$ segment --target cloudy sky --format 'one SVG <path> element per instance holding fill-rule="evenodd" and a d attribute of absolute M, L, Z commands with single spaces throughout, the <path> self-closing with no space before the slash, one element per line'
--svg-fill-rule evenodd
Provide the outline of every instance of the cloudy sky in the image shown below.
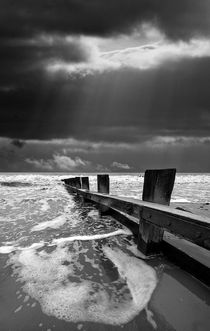
<path fill-rule="evenodd" d="M 125 172 L 138 172 L 150 168 L 176 167 L 178 171 L 191 172 L 210 172 L 210 0 L 34 0 L 0 0 L 0 171 L 20 171 Z"/>

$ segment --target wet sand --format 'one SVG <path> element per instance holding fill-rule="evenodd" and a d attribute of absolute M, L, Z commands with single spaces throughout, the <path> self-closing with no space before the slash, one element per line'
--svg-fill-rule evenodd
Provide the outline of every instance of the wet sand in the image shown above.
<path fill-rule="evenodd" d="M 208 202 L 198 203 L 180 202 L 172 202 L 170 205 L 173 207 L 178 208 L 176 207 L 180 208 L 185 209 L 185 210 L 195 214 L 205 216 L 209 218 L 209 223 L 210 221 L 210 203 Z"/>

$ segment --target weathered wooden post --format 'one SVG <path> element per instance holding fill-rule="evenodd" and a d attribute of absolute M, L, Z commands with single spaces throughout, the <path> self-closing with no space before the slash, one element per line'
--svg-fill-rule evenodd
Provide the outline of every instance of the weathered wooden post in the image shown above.
<path fill-rule="evenodd" d="M 97 183 L 98 193 L 100 193 L 109 194 L 110 186 L 110 184 L 109 175 L 105 174 L 101 175 L 97 175 Z M 99 207 L 99 211 L 101 215 L 105 214 L 109 211 L 109 207 L 103 205 Z"/>
<path fill-rule="evenodd" d="M 74 182 L 75 186 L 77 189 L 81 189 L 81 181 L 80 177 L 75 177 Z"/>
<path fill-rule="evenodd" d="M 102 193 L 109 194 L 110 186 L 109 175 L 105 174 L 101 175 L 97 175 L 97 181 L 98 193 Z"/>
<path fill-rule="evenodd" d="M 82 177 L 81 180 L 81 188 L 85 190 L 88 190 L 89 192 L 89 177 Z"/>
<path fill-rule="evenodd" d="M 144 201 L 152 202 L 161 204 L 165 205 L 169 205 L 170 203 L 171 194 L 173 189 L 175 178 L 176 173 L 176 169 L 162 169 L 158 170 L 146 170 L 144 178 L 144 183 L 142 199 Z"/>
<path fill-rule="evenodd" d="M 175 179 L 176 169 L 161 169 L 159 170 L 146 170 L 144 179 L 144 183 L 142 199 L 141 200 L 165 205 L 169 205 L 170 203 L 171 194 L 173 189 Z M 146 255 L 154 255 L 159 253 L 161 248 L 161 244 L 163 237 L 164 230 L 160 227 L 153 224 L 148 221 L 144 220 L 143 215 L 143 208 L 140 209 L 139 234 L 138 239 L 138 249 Z"/>

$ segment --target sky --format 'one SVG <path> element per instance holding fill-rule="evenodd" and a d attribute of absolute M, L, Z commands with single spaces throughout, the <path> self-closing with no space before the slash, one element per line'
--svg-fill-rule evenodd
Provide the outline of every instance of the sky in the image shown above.
<path fill-rule="evenodd" d="M 0 0 L 0 171 L 9 171 L 119 172 L 141 172 L 147 169 L 176 167 L 179 172 L 210 172 L 210 0 L 17 0 Z"/>

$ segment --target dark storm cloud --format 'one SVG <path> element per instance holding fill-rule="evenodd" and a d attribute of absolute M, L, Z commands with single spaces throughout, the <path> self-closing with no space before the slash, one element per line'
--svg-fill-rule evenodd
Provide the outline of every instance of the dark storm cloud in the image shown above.
<path fill-rule="evenodd" d="M 79 62 L 87 60 L 89 56 L 88 51 L 80 41 L 75 39 L 67 40 L 64 38 L 56 36 L 46 37 L 29 40 L 22 40 L 16 39 L 12 40 L 5 40 L 0 43 L 0 60 L 1 64 L 0 73 L 0 91 L 1 87 L 11 83 L 21 87 L 24 83 L 24 78 L 28 81 L 33 81 L 37 74 L 40 78 L 40 72 L 45 64 L 54 61 L 62 60 L 63 61 L 69 61 L 73 63 Z"/>
<path fill-rule="evenodd" d="M 210 9 L 210 4 L 209 0 L 175 0 L 116 0 L 112 1 L 96 0 L 23 0 L 16 1 L 9 0 L 1 0 L 0 23 L 1 37 L 26 36 L 35 35 L 44 32 L 50 33 L 73 34 L 106 35 L 114 33 L 123 32 L 137 24 L 147 21 L 154 22 L 165 32 L 168 37 L 177 39 L 182 38 L 186 39 L 196 34 L 209 35 L 210 23 L 209 17 Z"/>
<path fill-rule="evenodd" d="M 88 60 L 89 54 L 89 50 L 79 40 L 73 39 L 67 39 L 55 36 L 45 37 L 35 38 L 31 40 L 27 39 L 23 40 L 18 39 L 10 40 L 5 40 L 0 43 L 0 122 L 0 136 L 10 136 L 15 138 L 21 136 L 26 137 L 30 133 L 32 137 L 36 137 L 38 132 L 46 131 L 47 122 L 49 123 L 57 91 L 63 84 L 63 77 L 61 82 L 55 79 L 53 83 L 46 74 L 45 69 L 46 63 L 50 63 L 54 61 L 71 61 L 71 63 L 75 63 Z M 75 102 L 73 94 L 69 106 Z M 56 85 L 60 82 L 62 85 Z"/>
<path fill-rule="evenodd" d="M 22 139 L 36 138 L 45 139 L 74 136 L 82 139 L 103 140 L 136 141 L 141 133 L 146 134 L 172 133 L 190 135 L 208 134 L 209 130 L 209 116 L 210 103 L 208 90 L 210 71 L 210 60 L 206 58 L 175 62 L 155 69 L 140 72 L 132 70 L 120 70 L 116 72 L 108 72 L 84 78 L 72 79 L 64 75 L 50 77 L 43 69 L 49 61 L 60 60 L 75 63 L 89 60 L 88 49 L 79 40 L 73 39 L 67 42 L 64 35 L 75 35 L 80 34 L 102 36 L 112 35 L 121 32 L 127 32 L 137 24 L 152 22 L 161 28 L 170 39 L 186 39 L 198 35 L 208 35 L 210 30 L 210 1 L 182 0 L 177 1 L 161 0 L 117 0 L 113 1 L 91 0 L 35 0 L 16 1 L 8 0 L 0 0 L 0 41 L 0 136 Z"/>
<path fill-rule="evenodd" d="M 201 136 L 209 135 L 210 129 L 210 103 L 209 92 L 210 58 L 203 58 L 199 59 L 188 59 L 177 62 L 171 62 L 155 69 L 140 71 L 129 69 L 83 77 L 84 78 L 73 79 L 62 76 L 52 78 L 43 75 L 40 80 L 41 73 L 33 73 L 33 80 L 21 89 L 1 92 L 0 103 L 1 110 L 0 115 L 0 129 L 1 135 L 20 139 L 43 139 L 60 138 L 73 136 L 80 139 L 117 141 L 137 141 L 141 135 L 152 135 L 165 134 Z M 27 76 L 21 80 L 27 81 Z"/>

